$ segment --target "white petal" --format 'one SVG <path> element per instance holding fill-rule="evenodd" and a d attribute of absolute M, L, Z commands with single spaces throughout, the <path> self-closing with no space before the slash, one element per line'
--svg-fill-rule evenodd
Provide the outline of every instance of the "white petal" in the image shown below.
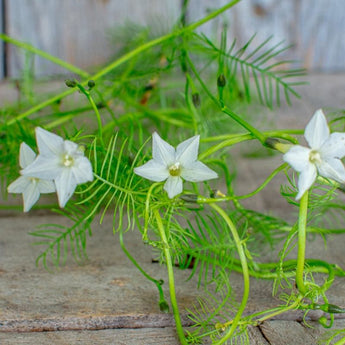
<path fill-rule="evenodd" d="M 83 152 L 78 149 L 79 145 L 71 141 L 67 140 L 66 139 L 63 143 L 64 151 L 66 153 L 73 156 L 78 155 L 82 156 L 84 155 Z"/>
<path fill-rule="evenodd" d="M 56 178 L 60 173 L 62 169 L 59 158 L 55 156 L 49 156 L 51 157 L 46 156 L 38 155 L 34 161 L 34 162 L 21 171 L 21 174 L 27 176 L 34 177 L 46 180 L 52 180 Z"/>
<path fill-rule="evenodd" d="M 74 175 L 75 180 L 77 184 L 86 183 L 84 182 L 92 181 L 93 179 L 93 173 L 91 164 L 87 157 L 82 157 L 78 158 L 77 158 L 75 162 L 73 167 L 71 168 Z"/>
<path fill-rule="evenodd" d="M 169 177 L 169 173 L 168 168 L 160 163 L 158 163 L 153 159 L 143 165 L 134 169 L 134 173 L 140 176 L 150 180 L 152 181 L 159 182 L 163 181 Z"/>
<path fill-rule="evenodd" d="M 38 200 L 40 196 L 40 195 L 39 191 L 37 187 L 37 183 L 31 183 L 28 187 L 23 193 L 24 212 L 28 212 L 32 207 Z"/>
<path fill-rule="evenodd" d="M 58 197 L 59 204 L 62 209 L 65 206 L 67 202 L 73 194 L 77 185 L 76 183 L 73 175 L 71 169 L 63 169 L 62 173 L 55 179 L 55 184 Z"/>
<path fill-rule="evenodd" d="M 163 164 L 168 167 L 168 166 L 172 165 L 175 161 L 175 150 L 172 146 L 162 139 L 160 137 L 155 131 L 152 136 L 153 143 L 152 148 L 152 153 L 153 159 L 157 161 L 157 163 L 159 163 Z"/>
<path fill-rule="evenodd" d="M 9 185 L 7 189 L 9 193 L 23 193 L 23 191 L 27 189 L 27 188 L 31 183 L 30 179 L 28 177 L 24 176 L 20 176 L 19 178 L 14 181 Z"/>
<path fill-rule="evenodd" d="M 327 122 L 326 118 L 321 109 L 320 109 L 315 112 L 312 118 L 306 126 L 304 135 L 309 145 L 313 149 L 319 149 L 329 136 L 330 132 Z"/>
<path fill-rule="evenodd" d="M 23 142 L 20 147 L 20 155 L 19 159 L 20 167 L 23 168 L 24 168 L 33 162 L 36 156 L 35 152 L 25 143 Z"/>
<path fill-rule="evenodd" d="M 345 155 L 345 133 L 333 132 L 329 137 L 324 143 L 321 148 L 320 151 L 323 157 L 329 157 L 342 159 Z"/>
<path fill-rule="evenodd" d="M 59 136 L 43 129 L 44 128 L 38 127 L 36 129 L 36 138 L 37 144 L 39 151 L 40 154 L 49 156 L 52 155 L 61 155 L 63 151 L 63 143 L 64 143 L 63 139 Z"/>
<path fill-rule="evenodd" d="M 198 135 L 184 141 L 177 146 L 176 153 L 176 161 L 180 162 L 182 166 L 187 167 L 188 167 L 197 160 L 198 157 L 199 141 L 200 136 Z"/>
<path fill-rule="evenodd" d="M 194 182 L 198 182 L 216 178 L 218 177 L 218 174 L 206 166 L 206 165 L 199 161 L 195 161 L 189 168 L 182 168 L 181 177 L 188 181 Z"/>
<path fill-rule="evenodd" d="M 307 169 L 307 168 L 310 163 L 309 159 L 310 149 L 299 145 L 293 145 L 289 150 L 289 151 L 284 154 L 283 158 L 285 162 L 286 162 L 294 169 L 298 172 L 301 172 Z"/>
<path fill-rule="evenodd" d="M 178 177 L 175 177 L 169 176 L 164 186 L 164 190 L 166 190 L 170 199 L 179 194 L 183 191 L 183 183 L 181 178 L 177 176 Z"/>
<path fill-rule="evenodd" d="M 307 168 L 302 172 L 300 174 L 298 180 L 298 193 L 295 200 L 299 200 L 307 190 L 311 187 L 315 180 L 317 175 L 317 170 L 315 165 L 311 164 L 309 164 Z"/>
<path fill-rule="evenodd" d="M 41 194 L 52 193 L 56 191 L 55 185 L 53 181 L 49 180 L 43 180 L 39 179 L 37 183 L 37 187 L 39 191 Z"/>
<path fill-rule="evenodd" d="M 339 159 L 335 158 L 329 158 L 327 159 L 322 161 L 322 164 L 319 164 L 317 167 L 320 175 L 326 178 L 330 178 L 341 183 L 345 183 L 345 169 L 343 164 Z"/>

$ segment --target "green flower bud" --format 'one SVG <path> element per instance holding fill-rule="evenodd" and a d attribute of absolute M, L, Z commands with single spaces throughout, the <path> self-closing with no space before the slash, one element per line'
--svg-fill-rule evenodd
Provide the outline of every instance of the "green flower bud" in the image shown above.
<path fill-rule="evenodd" d="M 77 82 L 74 80 L 66 80 L 65 83 L 67 87 L 73 88 L 77 86 Z"/>
<path fill-rule="evenodd" d="M 169 313 L 169 306 L 166 301 L 160 301 L 159 304 L 160 311 L 164 313 Z"/>
<path fill-rule="evenodd" d="M 220 74 L 217 79 L 217 86 L 220 87 L 224 87 L 226 84 L 226 79 L 224 75 L 225 74 Z"/>
<path fill-rule="evenodd" d="M 95 86 L 95 81 L 93 80 L 89 80 L 87 84 L 90 90 L 91 89 Z"/>
<path fill-rule="evenodd" d="M 200 96 L 198 92 L 194 93 L 192 95 L 192 101 L 195 107 L 199 107 L 201 102 L 200 101 Z"/>

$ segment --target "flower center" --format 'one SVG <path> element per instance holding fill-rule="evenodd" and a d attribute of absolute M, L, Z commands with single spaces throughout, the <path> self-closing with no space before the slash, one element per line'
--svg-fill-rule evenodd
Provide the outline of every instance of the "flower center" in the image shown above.
<path fill-rule="evenodd" d="M 316 150 L 312 150 L 309 155 L 309 161 L 314 164 L 322 163 L 321 162 L 321 158 L 320 153 Z"/>
<path fill-rule="evenodd" d="M 171 176 L 180 176 L 181 172 L 181 166 L 179 162 L 177 162 L 175 163 L 169 167 L 169 172 Z"/>
<path fill-rule="evenodd" d="M 74 160 L 72 156 L 68 154 L 65 154 L 63 158 L 63 164 L 65 167 L 69 167 L 73 165 L 74 164 Z"/>
<path fill-rule="evenodd" d="M 30 182 L 35 184 L 39 182 L 39 178 L 31 177 L 30 176 L 29 180 L 32 181 Z"/>

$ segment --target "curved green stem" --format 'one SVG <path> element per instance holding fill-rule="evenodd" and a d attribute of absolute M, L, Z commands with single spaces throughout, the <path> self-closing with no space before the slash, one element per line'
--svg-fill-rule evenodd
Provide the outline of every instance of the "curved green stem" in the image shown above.
<path fill-rule="evenodd" d="M 173 268 L 168 241 L 165 232 L 161 217 L 158 211 L 154 209 L 154 212 L 160 236 L 162 241 L 163 249 L 167 267 L 169 280 L 169 284 L 170 298 L 174 317 L 176 326 L 176 330 L 180 341 L 182 345 L 186 345 L 188 344 L 185 337 L 180 316 L 176 296 L 174 278 Z"/>
<path fill-rule="evenodd" d="M 162 288 L 162 284 L 165 283 L 161 280 L 158 280 L 152 277 L 143 269 L 129 252 L 125 246 L 124 244 L 123 237 L 123 231 L 121 230 L 120 229 L 119 234 L 120 245 L 123 251 L 128 258 L 133 264 L 147 279 L 155 284 L 158 290 L 159 294 L 159 306 L 161 311 L 168 311 L 168 305 L 164 297 L 164 293 Z"/>
<path fill-rule="evenodd" d="M 222 344 L 233 335 L 240 320 L 243 312 L 246 306 L 249 295 L 249 289 L 250 285 L 249 274 L 246 256 L 239 236 L 236 228 L 231 220 L 224 210 L 217 205 L 211 204 L 210 206 L 222 217 L 228 226 L 231 232 L 235 242 L 240 260 L 242 268 L 244 284 L 244 289 L 243 293 L 242 300 L 237 313 L 235 317 L 231 322 L 231 326 L 227 334 L 218 341 L 213 344 L 218 345 Z"/>
<path fill-rule="evenodd" d="M 102 122 L 100 114 L 98 108 L 95 103 L 89 91 L 85 89 L 82 85 L 78 83 L 77 86 L 81 92 L 85 95 L 92 107 L 95 113 L 97 119 L 98 129 L 98 133 L 100 141 L 100 142 L 103 146 L 103 137 Z"/>
<path fill-rule="evenodd" d="M 306 236 L 307 213 L 308 207 L 308 196 L 309 194 L 307 190 L 303 195 L 300 202 L 299 216 L 298 225 L 298 250 L 297 259 L 296 278 L 296 282 L 298 289 L 302 295 L 306 295 L 307 289 L 304 283 L 304 272 L 305 258 Z"/>
<path fill-rule="evenodd" d="M 85 75 L 87 80 L 89 79 L 96 80 L 102 77 L 108 73 L 112 71 L 124 63 L 128 61 L 134 57 L 147 50 L 166 41 L 174 38 L 179 36 L 184 33 L 192 31 L 198 27 L 209 21 L 230 8 L 236 4 L 241 0 L 233 0 L 224 6 L 213 12 L 208 15 L 200 20 L 187 26 L 155 39 L 148 42 L 140 46 L 119 58 L 108 65 L 92 76 Z M 45 101 L 37 105 L 25 112 L 13 118 L 5 124 L 9 126 L 24 118 L 25 118 L 43 108 L 46 106 L 51 104 L 73 93 L 76 89 L 70 89 Z M 85 82 L 81 83 L 83 86 L 87 84 L 86 80 Z M 58 60 L 56 57 L 56 61 Z"/>
<path fill-rule="evenodd" d="M 244 120 L 239 116 L 223 104 L 223 102 L 219 100 L 213 95 L 200 76 L 198 72 L 190 58 L 187 53 L 186 58 L 186 60 L 190 66 L 195 76 L 204 90 L 213 102 L 219 107 L 222 112 L 229 116 L 244 128 L 247 130 L 257 139 L 264 145 L 266 138 L 261 132 Z"/>
<path fill-rule="evenodd" d="M 25 42 L 20 41 L 8 36 L 5 34 L 0 34 L 0 39 L 8 43 L 10 43 L 28 51 L 32 53 L 40 56 L 47 60 L 51 61 L 55 64 L 60 66 L 71 72 L 76 74 L 84 78 L 88 78 L 89 74 L 85 71 L 56 57 L 29 44 Z"/>

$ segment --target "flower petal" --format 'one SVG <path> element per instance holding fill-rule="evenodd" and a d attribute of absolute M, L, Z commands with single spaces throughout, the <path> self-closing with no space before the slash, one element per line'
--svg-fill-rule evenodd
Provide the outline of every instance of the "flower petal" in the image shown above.
<path fill-rule="evenodd" d="M 55 180 L 55 184 L 58 197 L 59 205 L 62 209 L 66 204 L 67 202 L 73 194 L 77 185 L 75 181 L 74 177 L 72 173 L 72 170 L 67 168 L 68 169 L 63 169 L 61 173 Z"/>
<path fill-rule="evenodd" d="M 63 151 L 63 146 L 64 140 L 59 136 L 43 129 L 44 128 L 38 127 L 36 129 L 36 138 L 37 144 L 39 151 L 40 154 L 49 156 L 53 154 L 54 155 L 60 155 Z"/>
<path fill-rule="evenodd" d="M 198 182 L 216 178 L 218 177 L 218 174 L 206 166 L 206 165 L 199 161 L 195 161 L 189 168 L 182 168 L 181 177 L 188 181 L 194 182 Z"/>
<path fill-rule="evenodd" d="M 293 145 L 289 150 L 289 151 L 284 154 L 283 158 L 285 162 L 286 162 L 294 169 L 298 172 L 302 172 L 303 171 L 307 168 L 310 163 L 309 159 L 310 149 L 299 145 Z"/>
<path fill-rule="evenodd" d="M 134 169 L 134 173 L 140 176 L 150 180 L 152 181 L 159 182 L 166 180 L 169 176 L 169 172 L 167 166 L 157 162 L 156 160 L 152 159 L 143 165 Z"/>
<path fill-rule="evenodd" d="M 40 196 L 40 195 L 39 191 L 37 187 L 37 183 L 30 183 L 26 189 L 27 190 L 23 191 L 23 196 L 24 212 L 28 212 L 32 207 L 38 200 Z"/>
<path fill-rule="evenodd" d="M 320 175 L 326 178 L 330 178 L 341 183 L 345 183 L 345 168 L 343 164 L 339 159 L 335 158 L 327 158 L 322 161 L 322 164 L 319 164 L 317 167 Z"/>
<path fill-rule="evenodd" d="M 45 180 L 39 179 L 37 183 L 37 187 L 40 193 L 43 194 L 52 193 L 56 191 L 56 188 L 54 182 L 50 180 Z"/>
<path fill-rule="evenodd" d="M 315 113 L 307 125 L 305 129 L 304 135 L 310 147 L 314 149 L 318 150 L 327 139 L 329 137 L 330 133 L 326 118 L 322 110 L 320 109 L 315 112 Z"/>
<path fill-rule="evenodd" d="M 176 161 L 180 162 L 183 167 L 188 167 L 197 160 L 198 156 L 199 142 L 200 136 L 198 135 L 184 141 L 177 146 L 176 151 Z"/>
<path fill-rule="evenodd" d="M 345 133 L 333 132 L 329 137 L 324 143 L 321 148 L 320 151 L 323 157 L 329 157 L 342 159 L 345 155 Z"/>
<path fill-rule="evenodd" d="M 88 158 L 84 157 L 81 157 L 76 159 L 73 167 L 69 167 L 71 168 L 74 175 L 75 181 L 78 185 L 79 184 L 94 180 L 93 179 L 93 172 L 91 164 Z"/>
<path fill-rule="evenodd" d="M 26 190 L 31 182 L 29 178 L 25 176 L 21 176 L 14 181 L 8 186 L 7 191 L 10 193 L 23 193 L 24 190 Z"/>
<path fill-rule="evenodd" d="M 165 141 L 155 132 L 154 132 L 152 136 L 153 143 L 152 148 L 152 153 L 153 159 L 157 161 L 157 163 L 159 163 L 163 164 L 168 167 L 168 166 L 172 165 L 175 161 L 175 151 L 174 147 L 173 147 Z"/>
<path fill-rule="evenodd" d="M 307 168 L 300 173 L 298 180 L 298 193 L 295 200 L 299 200 L 307 190 L 311 187 L 315 180 L 317 175 L 317 170 L 315 165 L 310 163 Z"/>
<path fill-rule="evenodd" d="M 23 168 L 24 168 L 33 162 L 36 156 L 36 154 L 24 141 L 20 146 L 20 154 L 19 159 L 20 167 Z"/>
<path fill-rule="evenodd" d="M 177 176 L 175 177 L 169 176 L 169 177 L 164 185 L 164 190 L 166 190 L 170 199 L 183 192 L 183 183 L 181 178 Z"/>
<path fill-rule="evenodd" d="M 28 166 L 22 170 L 21 169 L 21 174 L 27 176 L 34 177 L 46 180 L 52 180 L 56 178 L 60 173 L 62 169 L 63 169 L 57 156 L 46 156 L 38 155 L 34 161 Z"/>

